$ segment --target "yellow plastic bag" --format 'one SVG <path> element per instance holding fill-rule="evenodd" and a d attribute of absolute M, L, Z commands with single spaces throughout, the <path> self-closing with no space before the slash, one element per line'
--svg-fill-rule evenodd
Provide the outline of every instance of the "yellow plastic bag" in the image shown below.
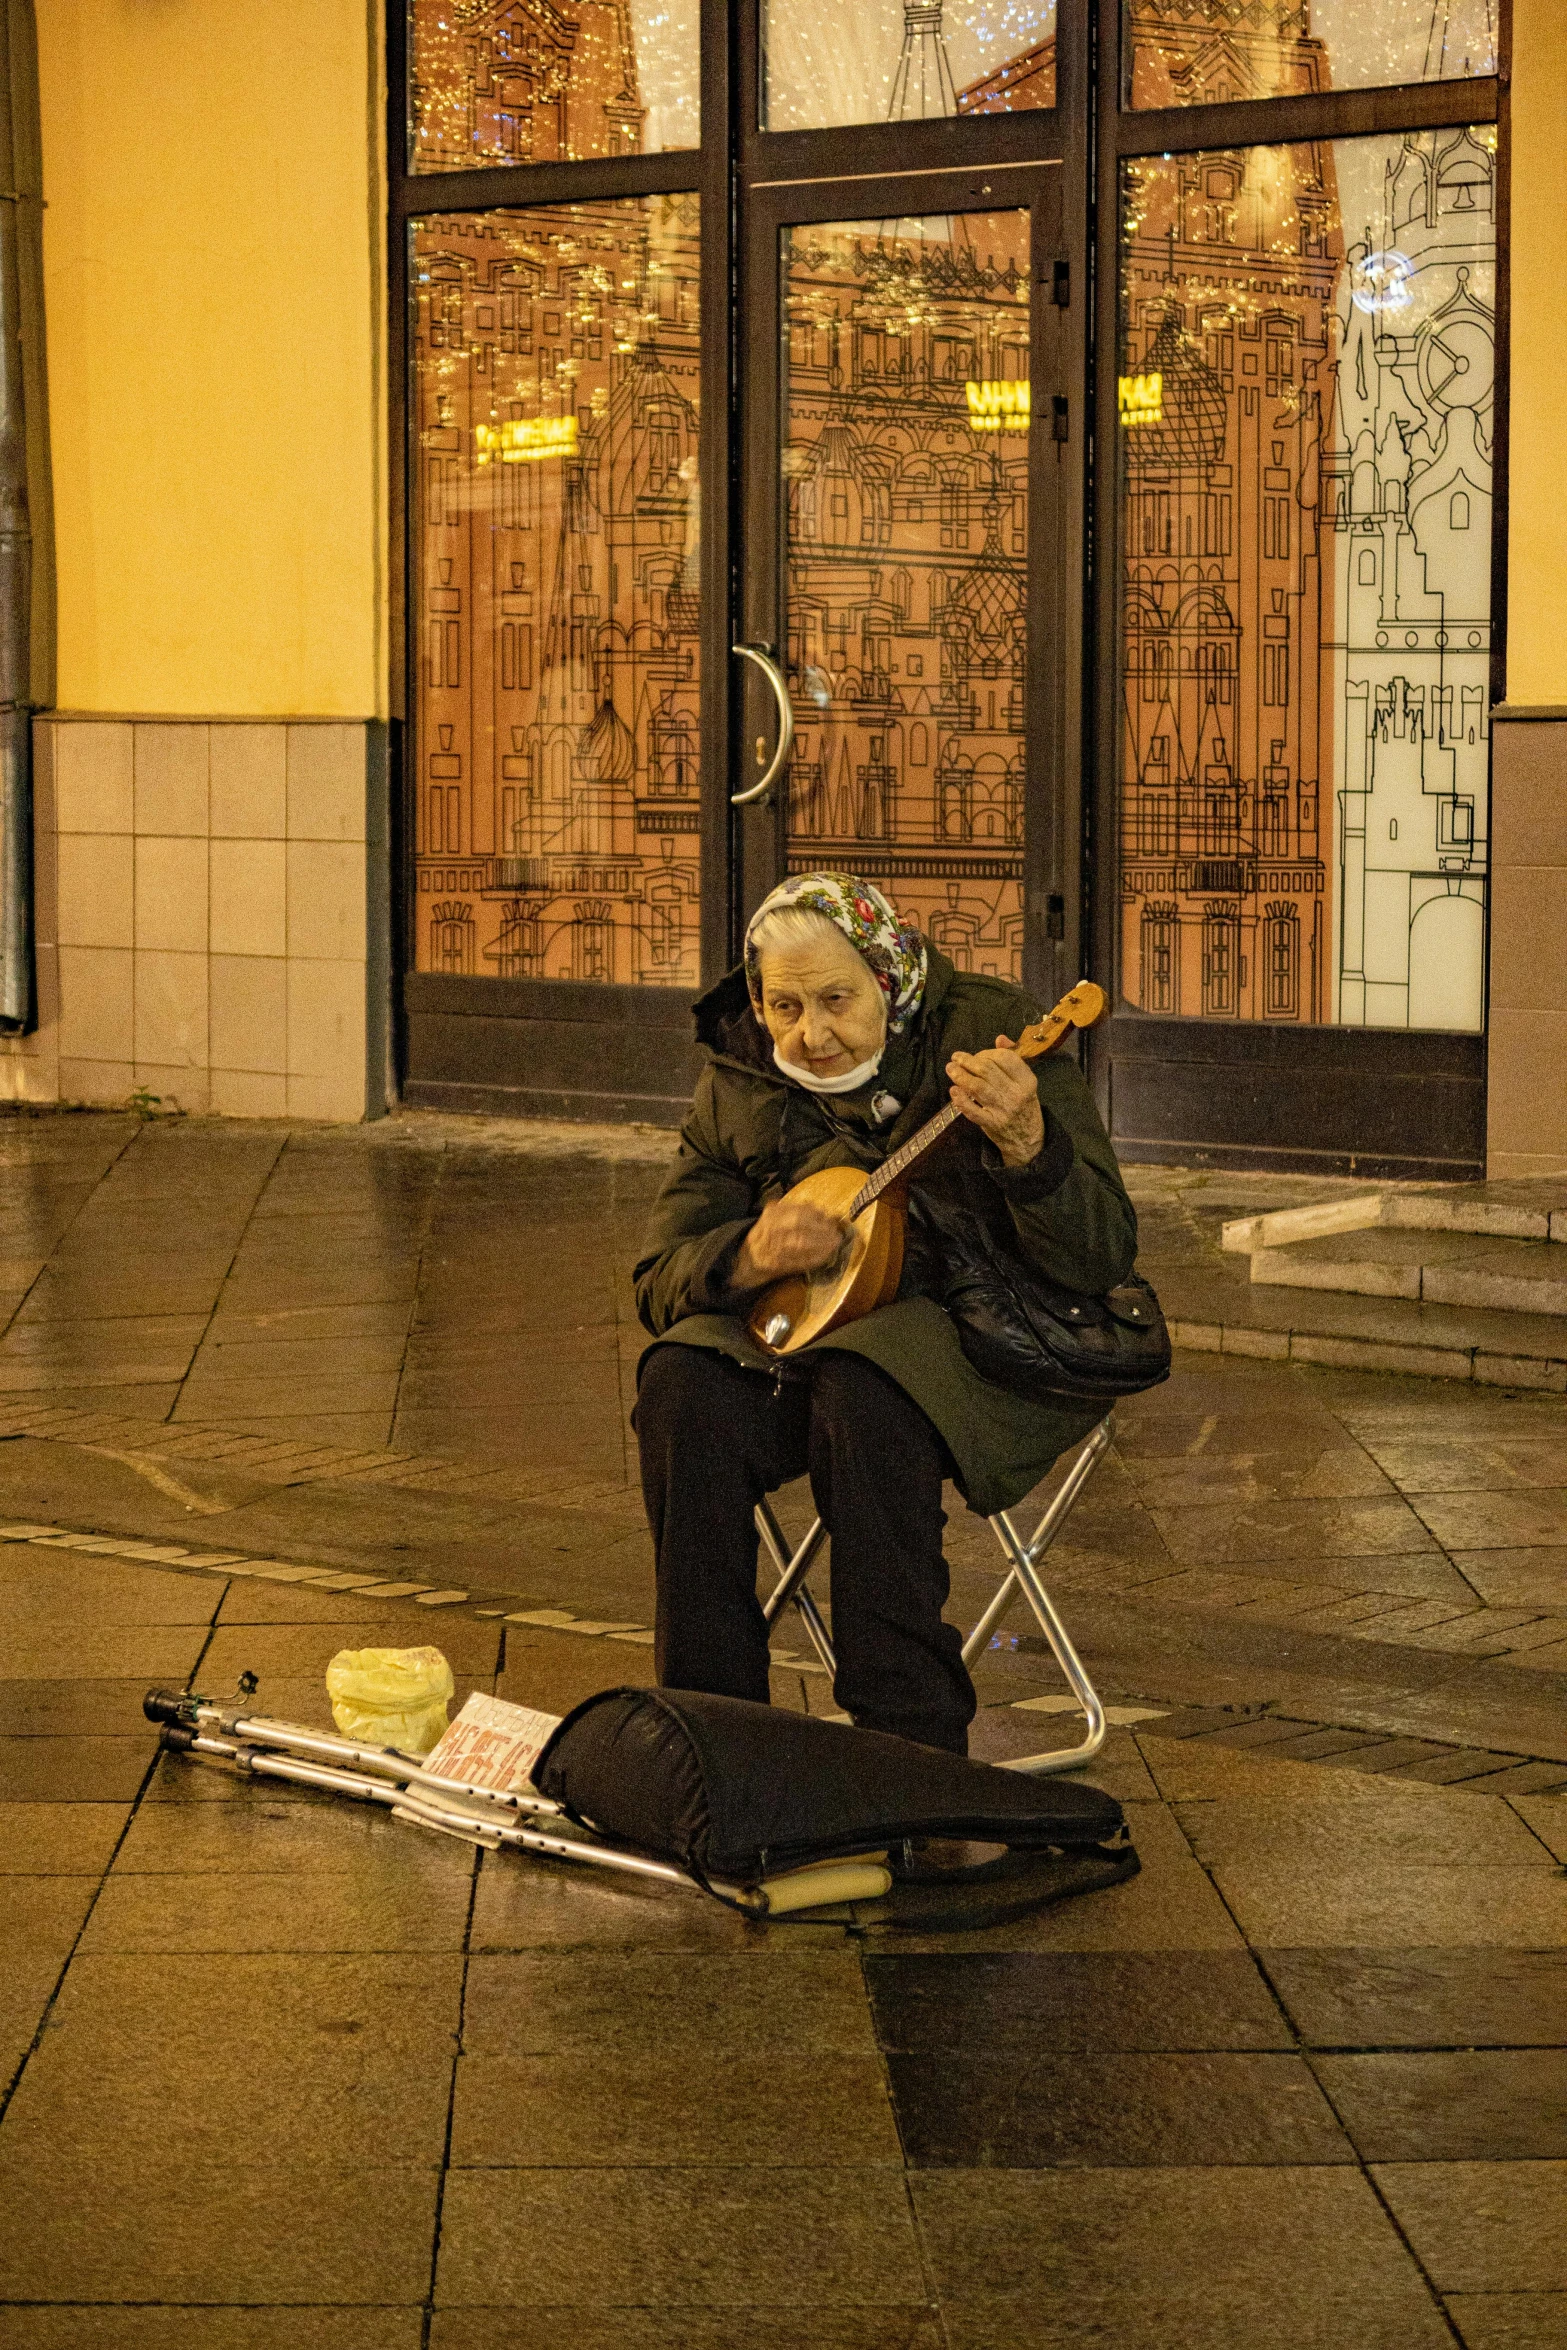
<path fill-rule="evenodd" d="M 454 1693 L 453 1673 L 443 1653 L 432 1645 L 405 1649 L 378 1648 L 337 1652 L 327 1668 L 326 1685 L 336 1726 L 342 1735 L 371 1744 L 395 1747 L 408 1754 L 425 1755 L 449 1728 L 447 1706 Z"/>

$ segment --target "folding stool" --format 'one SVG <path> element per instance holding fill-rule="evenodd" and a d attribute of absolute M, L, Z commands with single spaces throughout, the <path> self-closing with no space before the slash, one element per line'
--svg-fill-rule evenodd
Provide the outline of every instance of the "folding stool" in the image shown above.
<path fill-rule="evenodd" d="M 1011 1760 L 1005 1767 L 1036 1773 L 1070 1769 L 1090 1759 L 1102 1746 L 1106 1733 L 1105 1711 L 1038 1572 L 1039 1563 L 1059 1532 L 1113 1438 L 1113 1417 L 1108 1413 L 1087 1438 L 1029 1540 L 1024 1540 L 1008 1511 L 998 1511 L 988 1520 L 1009 1566 L 1006 1575 L 963 1645 L 964 1665 L 971 1665 L 1020 1594 L 1026 1597 L 1055 1658 L 1087 1718 L 1087 1734 L 1078 1745 Z M 819 1516 L 792 1553 L 768 1497 L 762 1499 L 755 1513 L 760 1538 L 780 1577 L 763 1607 L 770 1626 L 787 1604 L 793 1603 L 824 1668 L 835 1674 L 837 1662 L 828 1629 L 808 1585 L 808 1578 L 828 1532 Z"/>

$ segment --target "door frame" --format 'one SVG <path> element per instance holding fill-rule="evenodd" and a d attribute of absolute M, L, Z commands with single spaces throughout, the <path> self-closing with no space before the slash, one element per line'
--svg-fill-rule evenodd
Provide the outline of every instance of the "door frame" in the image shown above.
<path fill-rule="evenodd" d="M 1095 441 L 1105 460 L 1096 467 L 1089 590 L 1093 605 L 1085 757 L 1093 778 L 1085 831 L 1088 967 L 1111 990 L 1112 1014 L 1088 1036 L 1088 1067 L 1102 1116 L 1122 1159 L 1398 1178 L 1464 1180 L 1484 1173 L 1487 1030 L 1469 1033 L 1147 1015 L 1128 1003 L 1123 985 L 1120 901 L 1121 843 L 1122 532 L 1118 408 L 1120 179 L 1123 164 L 1133 158 L 1295 143 L 1493 121 L 1498 123 L 1495 447 L 1491 595 L 1491 706 L 1502 701 L 1505 682 L 1508 161 L 1506 132 L 1512 5 L 1500 0 L 1498 76 L 1137 111 L 1123 105 L 1122 0 L 1093 0 L 1100 57 L 1115 64 L 1100 74 L 1095 95 Z"/>
<path fill-rule="evenodd" d="M 871 225 L 892 215 L 861 209 L 873 190 L 893 188 L 901 215 L 1024 210 L 1030 213 L 1030 366 L 1035 402 L 1028 442 L 1028 549 L 1026 558 L 1025 755 L 1027 776 L 1023 834 L 1024 982 L 1051 1001 L 1079 976 L 1081 883 L 1080 769 L 1069 748 L 1080 707 L 1082 597 L 1068 593 L 1068 552 L 1083 506 L 1082 336 L 1071 305 L 1072 257 L 1066 248 L 1061 160 L 1049 158 L 960 171 L 877 173 L 764 182 L 749 190 L 743 257 L 742 299 L 752 360 L 741 387 L 739 442 L 744 458 L 738 577 L 740 632 L 745 641 L 781 647 L 786 637 L 786 570 L 778 453 L 785 397 L 781 236 L 789 227 L 862 219 Z M 736 811 L 734 871 L 740 921 L 785 872 L 787 796 L 783 778 L 770 801 Z M 759 682 L 737 688 L 737 734 L 750 742 L 749 716 L 762 708 Z M 734 774 L 746 773 L 738 744 Z"/>

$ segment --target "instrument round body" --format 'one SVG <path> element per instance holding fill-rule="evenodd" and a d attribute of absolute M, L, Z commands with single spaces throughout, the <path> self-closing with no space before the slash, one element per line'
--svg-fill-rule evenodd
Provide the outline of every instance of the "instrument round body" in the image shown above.
<path fill-rule="evenodd" d="M 839 1325 L 859 1318 L 895 1297 L 902 1271 L 905 1213 L 901 1196 L 889 1190 L 870 1203 L 848 1226 L 838 1255 L 816 1273 L 785 1276 L 766 1290 L 748 1315 L 748 1329 L 755 1342 L 773 1356 L 792 1354 Z M 867 1182 L 864 1170 L 835 1166 L 807 1176 L 786 1195 L 789 1200 L 807 1202 L 838 1218 L 847 1218 L 851 1205 Z"/>

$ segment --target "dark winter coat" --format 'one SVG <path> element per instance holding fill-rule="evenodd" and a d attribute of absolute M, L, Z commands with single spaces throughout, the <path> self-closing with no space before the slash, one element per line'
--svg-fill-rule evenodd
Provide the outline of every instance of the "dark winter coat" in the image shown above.
<path fill-rule="evenodd" d="M 907 1035 L 890 1039 L 876 1080 L 854 1095 L 821 1098 L 787 1082 L 773 1066 L 771 1039 L 752 1012 L 742 972 L 734 971 L 696 1006 L 698 1040 L 710 1051 L 682 1134 L 679 1155 L 652 1209 L 635 1275 L 638 1313 L 656 1341 L 708 1346 L 756 1368 L 777 1368 L 749 1337 L 742 1320 L 758 1292 L 733 1286 L 738 1247 L 763 1208 L 808 1174 L 835 1164 L 875 1168 L 950 1097 L 944 1066 L 954 1051 L 984 1051 L 1040 1016 L 1031 1000 L 1007 982 L 961 974 L 933 948 L 925 996 Z M 934 1423 L 950 1449 L 968 1505 L 985 1516 L 1017 1502 L 1103 1414 L 1104 1406 L 1031 1403 L 979 1377 L 962 1353 L 955 1326 L 939 1302 L 940 1268 L 919 1230 L 918 1198 L 929 1185 L 958 1186 L 966 1203 L 1009 1232 L 1023 1256 L 1058 1283 L 1101 1294 L 1125 1279 L 1136 1251 L 1136 1218 L 1091 1095 L 1075 1064 L 1058 1051 L 1033 1063 L 1045 1118 L 1045 1141 L 1034 1163 L 1013 1170 L 966 1120 L 948 1134 L 913 1183 L 915 1206 L 902 1284 L 895 1302 L 820 1339 L 800 1356 L 829 1348 L 861 1354 L 894 1378 Z M 895 1117 L 878 1121 L 871 1104 L 890 1093 L 903 1105 Z"/>

